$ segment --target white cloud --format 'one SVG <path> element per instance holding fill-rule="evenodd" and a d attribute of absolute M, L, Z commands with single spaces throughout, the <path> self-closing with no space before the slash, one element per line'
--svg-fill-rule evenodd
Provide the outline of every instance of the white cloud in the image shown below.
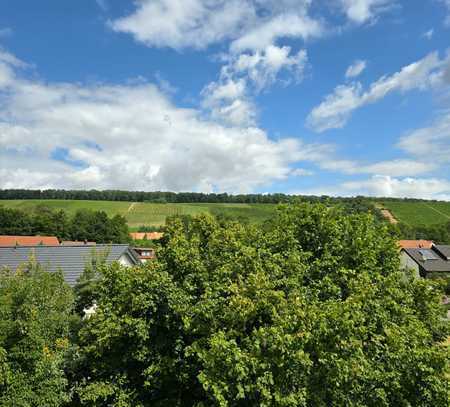
<path fill-rule="evenodd" d="M 358 76 L 366 69 L 367 63 L 366 61 L 362 60 L 357 60 L 351 65 L 350 65 L 346 71 L 345 76 L 347 78 L 353 78 Z"/>
<path fill-rule="evenodd" d="M 437 163 L 428 162 L 422 162 L 417 160 L 405 159 L 397 159 L 377 162 L 370 164 L 364 164 L 358 161 L 348 160 L 336 159 L 330 154 L 327 159 L 321 157 L 317 164 L 323 169 L 333 171 L 337 171 L 342 173 L 351 175 L 360 174 L 367 174 L 389 176 L 397 177 L 402 176 L 414 176 L 431 172 L 437 168 Z"/>
<path fill-rule="evenodd" d="M 450 163 L 450 111 L 441 114 L 441 115 L 433 124 L 428 127 L 421 128 L 408 133 L 400 139 L 398 146 L 406 152 L 414 156 L 428 160 L 437 163 Z"/>
<path fill-rule="evenodd" d="M 124 32 L 133 35 L 136 40 L 150 46 L 162 47 L 166 46 L 178 49 L 189 47 L 200 49 L 221 41 L 228 40 L 233 41 L 232 48 L 241 51 L 247 49 L 262 49 L 275 42 L 277 38 L 285 37 L 306 38 L 321 35 L 323 30 L 320 23 L 308 17 L 307 10 L 312 2 L 309 0 L 157 0 L 143 0 L 138 2 L 136 10 L 128 16 L 110 22 L 110 26 L 117 32 Z"/>
<path fill-rule="evenodd" d="M 205 87 L 202 92 L 203 101 L 202 106 L 210 111 L 213 118 L 232 125 L 247 125 L 256 124 L 257 110 L 252 100 L 251 96 L 276 82 L 280 73 L 286 73 L 290 75 L 285 82 L 290 81 L 292 76 L 296 81 L 301 81 L 307 62 L 307 54 L 304 49 L 295 54 L 291 55 L 291 48 L 287 46 L 281 47 L 270 45 L 262 51 L 227 56 L 228 62 L 222 68 L 218 82 L 212 82 Z"/>
<path fill-rule="evenodd" d="M 347 85 L 340 85 L 336 87 L 333 93 L 325 97 L 324 101 L 312 110 L 307 119 L 308 126 L 317 131 L 321 132 L 333 128 L 340 128 L 345 125 L 353 111 L 368 104 L 374 103 L 385 97 L 386 95 L 395 91 L 404 92 L 415 89 L 424 90 L 439 84 L 444 80 L 445 73 L 448 68 L 450 58 L 440 59 L 437 52 L 433 52 L 420 60 L 404 67 L 398 72 L 390 76 L 384 76 L 375 82 L 364 92 L 361 83 L 357 82 Z"/>
<path fill-rule="evenodd" d="M 389 8 L 391 5 L 397 2 L 394 0 L 339 0 L 344 11 L 349 19 L 357 24 L 361 24 L 366 22 L 374 18 L 375 16 Z"/>
<path fill-rule="evenodd" d="M 9 69 L 9 75 L 4 80 L 8 87 L 7 93 L 0 90 L 0 158 L 1 162 L 0 187 L 47 188 L 112 188 L 152 190 L 182 190 L 247 192 L 277 180 L 285 179 L 292 173 L 291 165 L 302 160 L 309 160 L 320 153 L 322 145 L 303 145 L 299 139 L 285 138 L 273 142 L 260 127 L 224 126 L 202 117 L 200 111 L 176 107 L 168 96 L 152 84 L 141 82 L 130 85 L 87 85 L 64 83 L 54 84 L 22 79 L 17 72 L 17 61 L 9 54 L 3 54 L 0 65 Z M 238 83 L 217 91 L 218 97 L 233 99 L 243 91 Z M 81 163 L 79 168 L 50 158 L 56 148 L 64 149 L 69 160 Z"/>
<path fill-rule="evenodd" d="M 293 73 L 297 80 L 301 79 L 308 60 L 306 50 L 300 50 L 297 54 L 291 55 L 291 48 L 287 46 L 280 47 L 272 45 L 268 45 L 264 50 L 249 54 L 245 53 L 240 55 L 232 61 L 228 68 L 229 73 L 236 75 L 244 74 L 252 81 L 258 90 L 260 90 L 274 83 L 279 72 L 283 70 Z"/>
<path fill-rule="evenodd" d="M 429 40 L 433 37 L 434 33 L 434 29 L 430 29 L 428 30 L 422 34 L 423 37 Z"/>
<path fill-rule="evenodd" d="M 400 176 L 413 176 L 430 172 L 436 169 L 436 164 L 430 161 L 426 162 L 422 162 L 408 159 L 394 159 L 396 160 L 384 161 L 362 167 L 361 172 L 369 173 L 373 174 L 397 177 Z"/>
<path fill-rule="evenodd" d="M 301 38 L 305 40 L 311 37 L 318 37 L 323 35 L 324 30 L 321 24 L 317 21 L 312 19 L 306 15 L 286 14 L 281 14 L 261 24 L 250 30 L 232 43 L 230 48 L 234 52 L 239 52 L 247 50 L 259 50 L 263 49 L 271 44 L 275 43 L 278 38 Z"/>
<path fill-rule="evenodd" d="M 203 48 L 209 45 L 237 35 L 243 27 L 256 18 L 255 10 L 249 2 L 236 0 L 144 0 L 137 3 L 137 9 L 130 15 L 111 22 L 111 27 L 116 31 L 129 33 L 133 35 L 136 40 L 144 43 L 149 46 L 162 47 L 166 46 L 178 49 L 186 47 Z"/>
<path fill-rule="evenodd" d="M 223 76 L 219 82 L 212 82 L 203 89 L 202 93 L 203 99 L 202 104 L 203 108 L 209 111 L 212 118 L 227 125 L 236 126 L 250 126 L 255 124 L 257 112 L 255 106 L 249 98 L 247 94 L 247 85 L 246 80 L 242 78 L 238 79 L 234 79 L 227 75 Z"/>
<path fill-rule="evenodd" d="M 350 194 L 353 192 L 354 195 L 359 194 L 372 196 L 389 197 L 405 197 L 431 199 L 450 200 L 450 182 L 444 179 L 430 178 L 396 178 L 389 176 L 383 176 L 374 176 L 369 179 L 361 181 L 354 181 L 345 183 L 341 185 L 342 190 Z"/>

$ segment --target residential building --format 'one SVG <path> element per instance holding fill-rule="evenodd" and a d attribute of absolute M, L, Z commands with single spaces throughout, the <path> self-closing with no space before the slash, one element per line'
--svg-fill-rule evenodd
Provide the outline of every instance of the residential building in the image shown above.
<path fill-rule="evenodd" d="M 125 266 L 133 266 L 140 263 L 139 255 L 127 244 L 116 244 L 104 245 L 100 244 L 93 246 L 83 244 L 78 246 L 65 246 L 61 245 L 49 246 L 38 245 L 36 246 L 20 246 L 0 247 L 0 268 L 7 268 L 12 270 L 16 270 L 21 267 L 29 261 L 33 259 L 48 271 L 53 272 L 60 270 L 64 273 L 65 280 L 70 286 L 74 286 L 84 270 L 86 265 L 91 261 L 94 256 L 105 256 L 105 260 L 106 264 L 110 264 L 116 261 Z"/>
<path fill-rule="evenodd" d="M 400 258 L 401 260 L 401 267 L 404 269 L 410 269 L 414 271 L 417 276 L 428 278 L 435 277 L 450 277 L 450 245 L 433 245 L 429 248 L 405 248 L 401 250 Z"/>

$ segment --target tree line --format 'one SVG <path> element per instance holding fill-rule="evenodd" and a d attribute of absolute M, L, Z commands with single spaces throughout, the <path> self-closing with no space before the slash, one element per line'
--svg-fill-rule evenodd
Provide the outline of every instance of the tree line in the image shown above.
<path fill-rule="evenodd" d="M 443 244 L 447 245 L 450 244 L 450 222 L 440 224 L 425 226 L 426 225 L 411 226 L 401 222 L 390 226 L 392 233 L 400 239 L 409 239 L 414 240 L 421 239 L 430 240 L 438 244 Z"/>
<path fill-rule="evenodd" d="M 55 210 L 42 205 L 36 207 L 32 210 L 26 210 L 7 208 L 0 206 L 0 235 L 45 235 L 56 236 L 59 240 L 92 241 L 99 243 L 126 243 L 130 241 L 128 225 L 125 218 L 119 215 L 109 217 L 104 211 L 95 211 L 83 209 L 77 210 L 72 216 L 63 210 Z"/>
<path fill-rule="evenodd" d="M 449 400 L 449 348 L 443 344 L 450 332 L 441 310 L 442 285 L 438 282 L 414 278 L 399 271 L 398 247 L 386 224 L 375 220 L 370 214 L 347 213 L 341 208 L 322 205 L 297 204 L 280 207 L 272 220 L 263 227 L 201 215 L 184 222 L 174 218 L 168 222 L 156 261 L 134 268 L 124 268 L 117 264 L 106 266 L 100 259 L 93 259 L 73 291 L 66 285 L 61 273 L 47 273 L 31 261 L 19 274 L 3 270 L 0 275 L 0 406 L 94 407 L 111 406 L 182 406 L 211 407 L 278 406 L 288 407 L 343 406 L 420 406 L 447 407 Z M 96 313 L 86 320 L 82 310 L 96 303 Z"/>
<path fill-rule="evenodd" d="M 342 204 L 350 204 L 353 202 L 364 202 L 369 206 L 369 198 L 361 197 L 343 197 L 292 195 L 280 193 L 266 194 L 239 194 L 235 195 L 226 193 L 211 193 L 152 191 L 151 192 L 139 191 L 105 190 L 63 190 L 55 189 L 39 190 L 17 189 L 0 189 L 0 200 L 17 199 L 46 199 L 79 200 L 123 201 L 165 203 L 270 203 L 274 204 L 296 202 L 323 203 Z M 370 198 L 370 201 L 375 201 L 377 198 Z M 385 201 L 390 199 L 383 198 Z M 409 201 L 418 201 L 412 199 Z"/>

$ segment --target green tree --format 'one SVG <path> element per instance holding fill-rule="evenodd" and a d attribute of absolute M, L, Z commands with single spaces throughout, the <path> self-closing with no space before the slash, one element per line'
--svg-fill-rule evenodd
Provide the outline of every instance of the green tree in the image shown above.
<path fill-rule="evenodd" d="M 80 334 L 80 374 L 78 378 L 78 394 L 80 405 L 188 406 L 447 406 L 449 402 L 448 373 L 448 349 L 440 345 L 449 333 L 440 308 L 441 288 L 433 282 L 408 278 L 399 272 L 398 250 L 386 227 L 371 216 L 358 214 L 347 215 L 341 210 L 321 205 L 300 204 L 280 208 L 276 217 L 262 229 L 255 226 L 217 220 L 209 216 L 198 216 L 186 224 L 175 218 L 167 227 L 157 262 L 136 270 L 113 267 L 105 268 L 98 294 L 98 309 L 96 315 L 89 319 Z"/>
<path fill-rule="evenodd" d="M 70 397 L 68 382 L 64 372 L 64 361 L 68 350 L 73 297 L 71 289 L 65 283 L 62 273 L 49 273 L 42 270 L 37 265 L 30 263 L 22 271 L 12 272 L 4 270 L 0 272 L 0 406 L 35 407 L 47 406 L 54 407 L 63 405 Z"/>

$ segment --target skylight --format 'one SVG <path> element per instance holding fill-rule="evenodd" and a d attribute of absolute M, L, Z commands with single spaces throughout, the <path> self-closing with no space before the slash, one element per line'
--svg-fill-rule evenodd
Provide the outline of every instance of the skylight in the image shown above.
<path fill-rule="evenodd" d="M 438 260 L 439 258 L 432 250 L 428 249 L 421 249 L 419 251 L 424 261 L 425 260 Z"/>

